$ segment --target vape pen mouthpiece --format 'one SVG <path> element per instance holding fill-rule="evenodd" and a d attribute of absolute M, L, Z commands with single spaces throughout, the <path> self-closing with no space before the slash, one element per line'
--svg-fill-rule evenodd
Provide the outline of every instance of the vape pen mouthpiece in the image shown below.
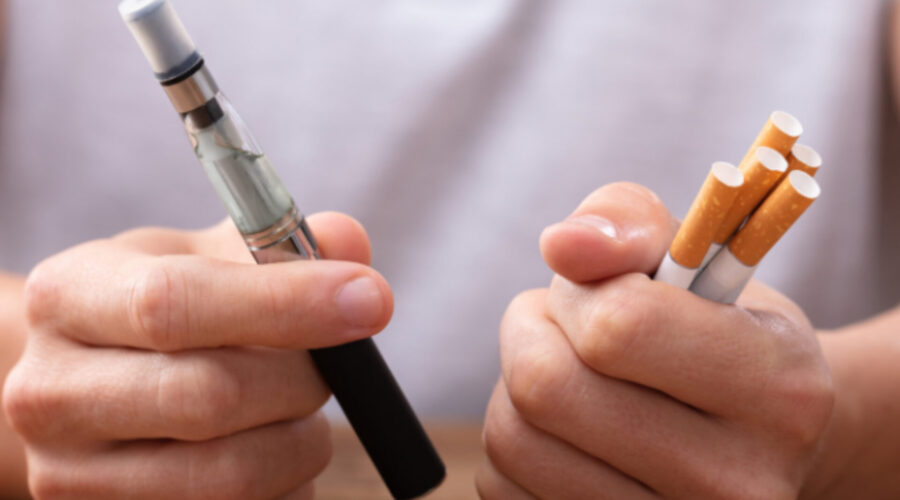
<path fill-rule="evenodd" d="M 192 40 L 168 0 L 122 0 L 118 7 L 121 16 L 134 36 L 149 62 L 158 80 L 164 82 L 176 79 L 194 69 L 202 60 Z"/>

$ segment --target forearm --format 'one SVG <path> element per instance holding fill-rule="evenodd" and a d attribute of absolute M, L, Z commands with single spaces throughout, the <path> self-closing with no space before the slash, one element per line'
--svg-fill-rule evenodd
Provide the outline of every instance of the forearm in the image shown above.
<path fill-rule="evenodd" d="M 2 387 L 7 374 L 20 356 L 24 347 L 26 332 L 22 301 L 23 278 L 6 274 L 0 273 L 0 395 L 2 395 Z M 24 454 L 21 443 L 6 423 L 5 418 L 0 418 L 0 498 L 23 498 L 27 496 L 27 490 Z"/>
<path fill-rule="evenodd" d="M 826 435 L 821 458 L 812 478 L 806 496 L 810 498 L 898 498 L 900 494 L 900 475 L 895 473 L 900 454 L 900 389 L 900 306 L 886 313 L 866 321 L 852 325 L 835 332 L 824 332 L 820 334 L 821 345 L 831 368 L 836 394 L 834 413 Z"/>

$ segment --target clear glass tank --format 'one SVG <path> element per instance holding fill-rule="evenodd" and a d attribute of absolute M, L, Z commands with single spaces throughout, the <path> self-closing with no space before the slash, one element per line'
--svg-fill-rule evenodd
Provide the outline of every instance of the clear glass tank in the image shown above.
<path fill-rule="evenodd" d="M 202 128 L 198 127 L 193 119 L 185 116 L 184 125 L 196 155 L 231 217 L 242 234 L 248 235 L 268 229 L 293 210 L 293 200 L 266 156 L 262 152 L 246 126 L 224 95 L 219 91 L 214 98 L 215 103 L 221 108 L 222 116 Z"/>

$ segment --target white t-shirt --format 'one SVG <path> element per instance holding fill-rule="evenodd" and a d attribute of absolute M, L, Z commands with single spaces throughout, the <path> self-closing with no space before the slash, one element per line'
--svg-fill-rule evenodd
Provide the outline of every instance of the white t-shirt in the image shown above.
<path fill-rule="evenodd" d="M 497 325 L 507 303 L 519 290 L 548 284 L 549 277 L 536 243 L 542 227 L 562 219 L 592 190 L 611 181 L 632 180 L 653 188 L 678 216 L 683 216 L 713 160 L 738 161 L 771 111 L 782 108 L 801 118 L 807 131 L 801 141 L 818 148 L 826 160 L 818 177 L 825 193 L 762 263 L 758 276 L 798 300 L 818 326 L 829 327 L 864 317 L 895 302 L 900 291 L 886 270 L 898 267 L 882 255 L 892 216 L 885 213 L 878 149 L 881 83 L 882 0 L 760 0 L 752 2 L 637 0 L 321 0 L 249 2 L 174 1 L 218 82 L 251 127 L 303 211 L 342 210 L 363 221 L 371 236 L 375 266 L 394 285 L 396 304 L 393 322 L 376 340 L 414 405 L 426 416 L 480 416 L 498 372 Z M 111 2 L 12 0 L 0 112 L 0 267 L 24 272 L 42 258 L 77 243 L 143 224 L 193 228 L 218 222 L 225 214 L 185 139 L 180 123 Z"/>

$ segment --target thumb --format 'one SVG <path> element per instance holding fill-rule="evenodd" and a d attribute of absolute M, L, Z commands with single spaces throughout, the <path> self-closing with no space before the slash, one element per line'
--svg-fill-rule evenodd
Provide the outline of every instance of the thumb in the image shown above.
<path fill-rule="evenodd" d="M 635 184 L 622 182 L 607 185 L 595 191 L 585 199 L 573 213 L 563 221 L 547 227 L 540 237 L 540 247 L 544 260 L 553 271 L 571 281 L 584 282 L 599 280 L 631 272 L 652 273 L 662 259 L 674 236 L 678 224 L 657 196 L 645 187 Z"/>

